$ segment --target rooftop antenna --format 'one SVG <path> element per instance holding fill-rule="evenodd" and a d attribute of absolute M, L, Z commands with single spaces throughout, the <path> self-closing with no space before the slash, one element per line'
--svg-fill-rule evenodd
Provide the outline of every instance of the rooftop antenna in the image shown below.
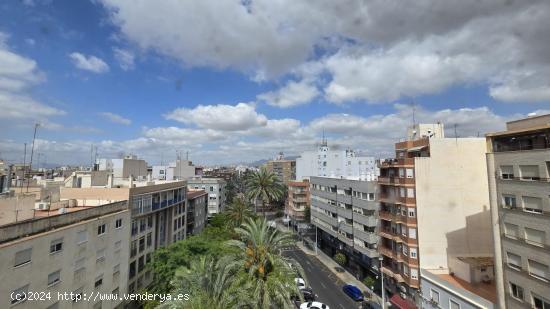
<path fill-rule="evenodd" d="M 20 187 L 22 189 L 23 183 L 26 177 L 26 155 L 27 143 L 24 143 L 24 152 L 23 169 L 23 178 L 21 182 Z M 21 193 L 23 191 L 21 190 L 20 190 Z"/>
<path fill-rule="evenodd" d="M 412 104 L 412 114 L 413 128 L 416 124 L 415 117 L 415 104 L 414 99 L 411 104 Z"/>
<path fill-rule="evenodd" d="M 325 147 L 327 146 L 327 141 L 325 135 L 325 130 L 323 127 L 322 136 L 322 146 L 326 146 Z"/>
<path fill-rule="evenodd" d="M 30 166 L 29 168 L 31 173 L 32 170 L 32 163 L 34 151 L 35 140 L 36 138 L 37 128 L 39 127 L 39 123 L 35 123 L 34 130 L 32 146 L 31 151 Z M 26 190 L 28 194 L 29 186 L 29 181 L 27 181 L 27 185 Z"/>

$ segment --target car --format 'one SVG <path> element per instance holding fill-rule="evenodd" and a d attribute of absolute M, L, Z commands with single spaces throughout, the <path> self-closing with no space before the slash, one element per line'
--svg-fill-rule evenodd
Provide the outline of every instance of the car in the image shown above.
<path fill-rule="evenodd" d="M 329 306 L 324 304 L 320 302 L 313 301 L 313 302 L 302 303 L 300 306 L 300 309 L 330 309 Z"/>
<path fill-rule="evenodd" d="M 314 294 L 312 289 L 308 287 L 300 289 L 300 293 L 302 294 L 303 298 L 306 302 L 310 302 L 314 301 L 317 296 L 318 295 Z M 294 294 L 291 298 L 292 300 L 297 301 L 300 299 L 298 295 Z"/>
<path fill-rule="evenodd" d="M 350 284 L 345 284 L 347 285 L 344 285 L 342 289 L 343 289 L 344 293 L 351 297 L 353 300 L 358 301 L 363 301 L 364 299 L 363 293 L 355 286 Z"/>
<path fill-rule="evenodd" d="M 300 290 L 306 288 L 305 280 L 301 278 L 295 278 L 295 282 Z"/>
<path fill-rule="evenodd" d="M 372 301 L 367 301 L 363 303 L 362 309 L 382 309 L 382 306 L 376 302 Z"/>

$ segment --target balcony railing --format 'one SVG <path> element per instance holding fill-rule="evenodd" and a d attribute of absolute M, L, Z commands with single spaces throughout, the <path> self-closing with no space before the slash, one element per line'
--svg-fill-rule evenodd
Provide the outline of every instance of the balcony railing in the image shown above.
<path fill-rule="evenodd" d="M 380 162 L 379 166 L 380 168 L 401 167 L 410 166 L 410 167 L 414 166 L 414 158 L 391 158 Z"/>
<path fill-rule="evenodd" d="M 407 149 L 415 147 L 429 146 L 429 138 L 421 138 L 421 139 L 405 141 L 401 142 L 395 144 L 395 149 Z"/>
<path fill-rule="evenodd" d="M 413 197 L 402 197 L 394 195 L 392 196 L 385 194 L 379 194 L 379 201 L 384 203 L 397 204 L 404 204 L 412 206 L 416 204 L 416 199 Z"/>
<path fill-rule="evenodd" d="M 393 213 L 386 211 L 379 211 L 379 215 L 380 219 L 387 221 L 391 221 L 396 223 L 405 224 L 408 226 L 416 226 L 417 222 L 415 217 L 410 217 L 397 213 Z"/>
<path fill-rule="evenodd" d="M 379 184 L 388 185 L 414 185 L 415 183 L 415 179 L 413 178 L 406 178 L 391 176 L 381 176 L 379 177 L 378 178 L 378 182 Z"/>
<path fill-rule="evenodd" d="M 397 251 L 387 247 L 381 245 L 378 249 L 380 253 L 398 262 L 407 264 L 409 267 L 412 266 L 418 266 L 418 259 L 411 258 L 411 257 L 402 253 L 402 251 Z"/>

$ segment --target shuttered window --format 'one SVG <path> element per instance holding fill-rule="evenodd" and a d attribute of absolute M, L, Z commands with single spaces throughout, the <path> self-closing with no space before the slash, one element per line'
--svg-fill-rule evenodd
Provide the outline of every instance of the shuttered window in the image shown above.
<path fill-rule="evenodd" d="M 32 248 L 29 248 L 18 252 L 15 254 L 15 258 L 14 267 L 20 266 L 30 262 L 31 260 L 32 252 Z"/>
<path fill-rule="evenodd" d="M 538 165 L 520 165 L 519 167 L 521 175 L 521 179 L 526 180 L 539 180 L 540 178 Z"/>
<path fill-rule="evenodd" d="M 522 196 L 523 204 L 523 206 L 525 211 L 537 213 L 542 213 L 542 199 L 537 197 Z"/>
<path fill-rule="evenodd" d="M 516 238 L 516 239 L 520 237 L 519 233 L 519 229 L 518 225 L 513 224 L 509 223 L 505 223 L 504 225 L 505 229 L 505 235 L 508 237 L 512 238 Z"/>
<path fill-rule="evenodd" d="M 53 272 L 48 275 L 48 286 L 51 286 L 57 284 L 59 281 L 60 283 L 60 270 Z"/>
<path fill-rule="evenodd" d="M 500 166 L 501 176 L 504 179 L 513 179 L 514 177 L 513 166 L 505 165 L 504 166 Z"/>
<path fill-rule="evenodd" d="M 538 230 L 525 227 L 525 240 L 529 243 L 534 245 L 543 246 L 545 242 L 545 232 L 543 231 Z"/>
<path fill-rule="evenodd" d="M 87 230 L 77 231 L 77 244 L 79 244 L 83 243 L 87 241 Z"/>
<path fill-rule="evenodd" d="M 529 271 L 530 275 L 542 280 L 547 281 L 550 279 L 549 273 L 549 269 L 547 265 L 532 260 L 528 260 L 529 267 Z"/>
<path fill-rule="evenodd" d="M 521 263 L 521 256 L 518 255 L 510 252 L 507 252 L 507 262 L 509 266 L 516 269 L 520 269 L 522 268 Z"/>

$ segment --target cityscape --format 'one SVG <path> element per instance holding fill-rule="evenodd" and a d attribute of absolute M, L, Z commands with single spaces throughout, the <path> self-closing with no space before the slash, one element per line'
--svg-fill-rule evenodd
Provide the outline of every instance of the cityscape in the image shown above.
<path fill-rule="evenodd" d="M 443 1 L 425 0 L 413 2 L 359 0 L 306 2 L 284 1 L 13 0 L 0 3 L 0 308 L 12 309 L 154 309 L 296 308 L 301 309 L 550 309 L 550 41 L 550 1 Z"/>

